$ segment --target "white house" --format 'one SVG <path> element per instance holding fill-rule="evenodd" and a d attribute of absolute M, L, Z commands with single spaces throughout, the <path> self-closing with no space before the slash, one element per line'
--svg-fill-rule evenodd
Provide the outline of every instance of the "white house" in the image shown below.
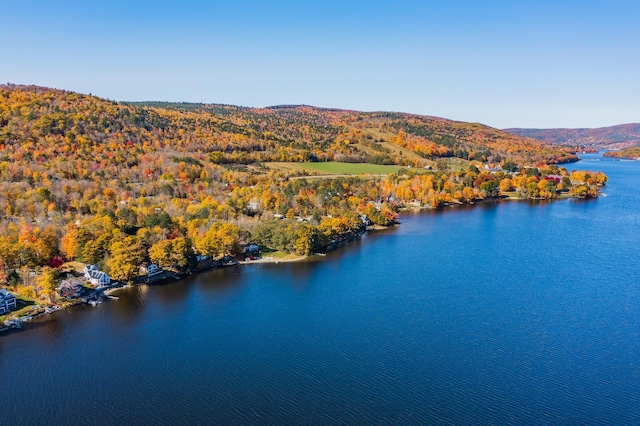
<path fill-rule="evenodd" d="M 148 264 L 140 266 L 140 272 L 142 275 L 146 275 L 150 277 L 159 274 L 163 272 L 162 268 L 155 264 L 151 263 L 152 264 Z"/>
<path fill-rule="evenodd" d="M 0 289 L 0 315 L 6 313 L 12 309 L 16 309 L 16 299 L 14 295 L 5 289 Z"/>
<path fill-rule="evenodd" d="M 101 287 L 108 286 L 110 283 L 110 279 L 109 275 L 102 271 L 92 271 L 90 275 L 89 282 L 94 285 L 95 285 L 99 288 Z"/>
<path fill-rule="evenodd" d="M 102 287 L 107 286 L 111 283 L 109 275 L 102 271 L 100 271 L 96 265 L 86 265 L 83 271 L 85 279 L 89 281 L 89 282 L 97 287 Z"/>
<path fill-rule="evenodd" d="M 98 266 L 93 264 L 89 264 L 84 267 L 83 272 L 85 279 L 89 280 L 91 277 L 91 272 L 98 271 L 99 271 L 99 268 L 97 267 Z"/>

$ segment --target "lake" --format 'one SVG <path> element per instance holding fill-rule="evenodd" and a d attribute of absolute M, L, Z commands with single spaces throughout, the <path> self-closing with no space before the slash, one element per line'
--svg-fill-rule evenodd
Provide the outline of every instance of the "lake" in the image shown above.
<path fill-rule="evenodd" d="M 640 424 L 640 161 L 602 161 L 598 155 L 586 155 L 582 161 L 566 168 L 603 170 L 611 178 L 603 196 L 595 200 L 567 200 L 552 202 L 503 202 L 403 215 L 401 226 L 367 236 L 336 252 L 304 262 L 239 266 L 204 273 L 173 284 L 139 287 L 117 291 L 118 300 L 108 300 L 96 307 L 82 306 L 57 313 L 0 338 L 1 424 L 76 424 L 80 423 L 185 424 Z"/>

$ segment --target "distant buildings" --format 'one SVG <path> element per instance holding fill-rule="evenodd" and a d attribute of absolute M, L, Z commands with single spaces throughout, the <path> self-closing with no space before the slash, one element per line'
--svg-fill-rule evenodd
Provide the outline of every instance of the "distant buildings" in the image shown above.
<path fill-rule="evenodd" d="M 557 183 L 558 183 L 562 181 L 564 176 L 557 174 L 552 174 L 545 176 L 546 181 L 547 180 L 554 181 Z"/>
<path fill-rule="evenodd" d="M 492 173 L 496 173 L 503 170 L 502 166 L 498 165 L 500 164 L 491 166 L 489 164 L 485 164 L 483 168 L 483 169 L 488 171 Z"/>

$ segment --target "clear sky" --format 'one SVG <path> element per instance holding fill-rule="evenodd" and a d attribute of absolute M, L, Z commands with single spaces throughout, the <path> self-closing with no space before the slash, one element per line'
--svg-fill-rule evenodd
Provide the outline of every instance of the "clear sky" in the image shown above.
<path fill-rule="evenodd" d="M 301 104 L 362 110 L 402 111 L 482 123 L 497 127 L 596 127 L 640 121 L 640 0 L 567 1 L 525 0 L 411 1 L 345 0 L 301 1 L 252 1 L 248 0 L 182 1 L 68 1 L 0 0 L 0 82 L 42 85 L 97 95 L 116 100 L 151 100 L 207 102 L 260 107 L 279 104 Z"/>

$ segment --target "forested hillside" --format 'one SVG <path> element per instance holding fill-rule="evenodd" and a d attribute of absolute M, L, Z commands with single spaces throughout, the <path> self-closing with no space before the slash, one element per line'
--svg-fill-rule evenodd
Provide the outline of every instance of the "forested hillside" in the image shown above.
<path fill-rule="evenodd" d="M 566 148 L 550 146 L 481 125 L 400 113 L 367 113 L 300 106 L 284 106 L 258 109 L 221 105 L 148 103 L 121 103 L 81 94 L 33 86 L 0 85 L 0 283 L 26 298 L 55 302 L 60 263 L 73 260 L 97 265 L 117 280 L 134 280 L 142 263 L 150 260 L 169 270 L 183 272 L 195 267 L 196 256 L 214 259 L 241 255 L 243 243 L 255 242 L 265 248 L 304 255 L 321 250 L 363 230 L 366 222 L 384 226 L 395 222 L 398 209 L 406 205 L 435 207 L 470 202 L 507 195 L 523 198 L 554 198 L 561 195 L 594 196 L 607 178 L 600 174 L 571 173 L 552 164 L 576 159 Z M 304 178 L 312 172 L 295 164 L 330 162 L 399 165 L 403 167 L 389 175 L 334 176 L 330 178 Z"/>
<path fill-rule="evenodd" d="M 366 162 L 420 166 L 425 164 L 414 157 L 406 158 L 383 143 L 387 142 L 398 147 L 405 148 L 423 158 L 456 157 L 471 160 L 498 162 L 504 159 L 510 159 L 520 163 L 535 164 L 560 163 L 577 161 L 577 157 L 565 148 L 552 147 L 532 138 L 524 138 L 480 124 L 457 122 L 441 118 L 389 112 L 363 112 L 290 105 L 277 106 L 260 109 L 218 105 L 149 102 L 145 103 L 129 104 L 176 111 L 198 113 L 223 119 L 220 130 L 243 134 L 248 138 L 256 138 L 272 142 L 261 147 L 270 152 L 276 148 L 284 146 L 305 151 L 304 157 L 322 161 L 333 159 L 339 161 Z M 265 154 L 240 158 L 246 161 L 265 159 L 278 160 Z M 230 158 L 235 162 L 238 158 Z"/>
<path fill-rule="evenodd" d="M 535 138 L 550 143 L 579 147 L 586 147 L 598 149 L 620 149 L 640 145 L 640 123 L 631 123 L 614 126 L 598 128 L 584 128 L 570 129 L 566 128 L 546 129 L 527 129 L 521 128 L 505 129 L 505 131 L 522 136 Z"/>

